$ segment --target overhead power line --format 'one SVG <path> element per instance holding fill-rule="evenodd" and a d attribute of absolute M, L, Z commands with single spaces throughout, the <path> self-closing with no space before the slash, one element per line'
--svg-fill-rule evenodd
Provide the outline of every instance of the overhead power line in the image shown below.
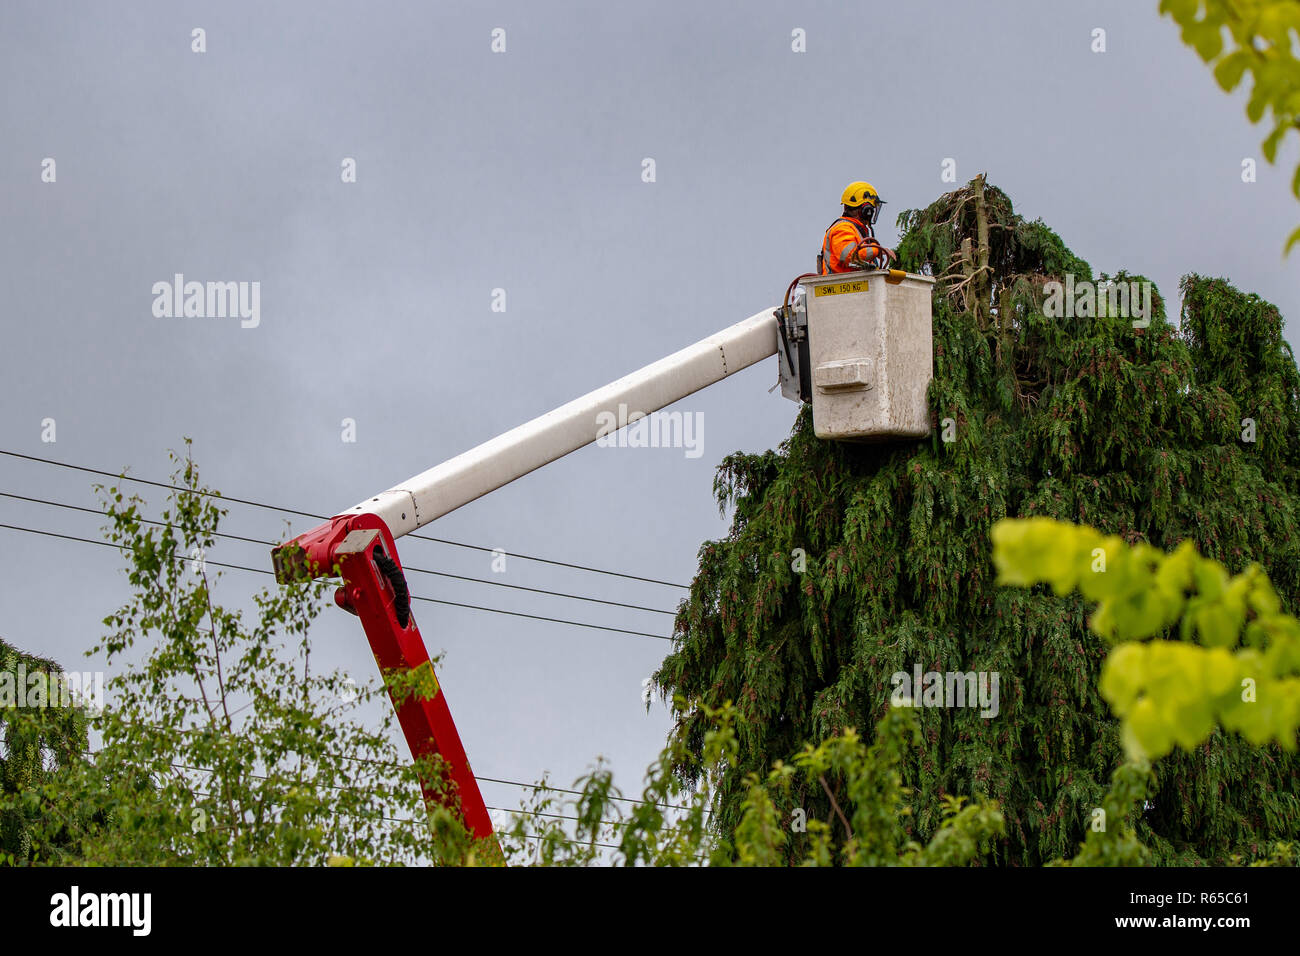
<path fill-rule="evenodd" d="M 538 782 L 532 783 L 477 774 L 472 774 L 478 782 L 505 785 L 528 790 L 537 790 L 583 796 L 583 791 Z M 326 751 L 325 755 L 335 759 L 358 763 L 369 764 L 390 769 L 402 769 L 406 764 L 365 757 L 354 756 Z M 689 806 L 651 801 L 627 796 L 608 794 L 607 799 L 615 801 L 640 805 L 652 805 L 660 808 L 688 812 L 693 809 Z M 144 721 L 136 721 L 137 725 L 158 729 L 162 729 L 160 725 Z M 207 728 L 180 728 L 179 733 L 193 733 Z M 255 702 L 251 702 L 231 711 L 231 716 L 251 706 Z M 713 812 L 707 808 L 703 811 L 707 816 Z"/>
<path fill-rule="evenodd" d="M 539 588 L 421 568 L 403 564 L 403 570 L 410 573 L 418 573 L 481 584 L 636 610 L 673 616 L 676 612 L 652 607 Z M 0 497 L 106 517 L 108 513 L 100 509 L 0 491 Z M 215 537 L 270 547 L 274 547 L 278 543 L 214 530 Z M 167 523 L 156 520 L 141 518 L 142 522 L 164 528 Z"/>
<path fill-rule="evenodd" d="M 115 479 L 131 481 L 137 483 L 170 490 L 198 494 L 219 500 L 322 521 L 331 520 L 329 516 L 206 491 L 196 491 L 164 482 L 134 477 L 126 474 L 0 449 L 0 455 L 49 465 Z M 518 559 L 687 590 L 689 586 L 654 578 L 535 556 L 510 552 L 510 556 Z M 488 553 L 497 553 L 497 549 L 426 535 L 412 533 L 407 537 Z"/>
<path fill-rule="evenodd" d="M 536 615 L 502 609 L 432 598 L 412 594 L 411 599 L 437 604 L 550 622 L 585 628 L 668 641 L 672 641 L 671 637 L 659 634 L 590 623 L 560 619 L 542 615 Z M 0 524 L 0 528 L 122 550 L 133 550 L 129 546 L 66 534 L 7 524 Z M 206 565 L 266 575 L 274 575 L 271 570 L 221 562 L 204 557 L 202 562 Z M 172 555 L 173 560 L 184 562 L 196 560 L 191 556 Z"/>
<path fill-rule="evenodd" d="M 485 804 L 485 810 L 536 817 L 547 817 L 577 823 L 581 818 L 575 815 L 562 814 L 521 807 L 513 809 Z M 419 826 L 421 821 L 412 817 L 391 817 L 381 814 L 370 815 L 349 811 L 334 810 L 325 812 L 329 815 L 356 818 L 377 819 L 385 822 L 407 824 Z M 190 766 L 169 760 L 168 765 L 174 769 L 215 774 L 211 768 Z M 377 793 L 371 788 L 346 787 L 340 785 L 324 784 L 327 789 Z M 627 827 L 633 823 L 629 820 L 602 820 L 599 824 L 613 828 Z M 562 842 L 578 845 L 588 845 L 588 841 L 575 840 L 566 836 L 558 836 Z M 192 793 L 199 796 L 216 797 L 221 795 L 195 788 Z M 271 781 L 270 776 L 249 772 L 249 777 Z M 593 845 L 612 849 L 621 849 L 614 845 L 597 842 Z M 97 756 L 97 752 L 86 750 L 82 754 L 93 759 Z M 521 834 L 526 837 L 534 839 L 545 839 L 539 834 Z M 677 828 L 668 827 L 662 832 L 677 832 Z M 285 804 L 273 803 L 272 805 L 285 806 Z M 496 832 L 495 820 L 492 826 Z"/>
<path fill-rule="evenodd" d="M 378 820 L 387 823 L 396 823 L 418 827 L 422 824 L 416 818 L 402 817 L 391 817 L 380 814 L 364 814 L 353 811 L 334 810 L 326 811 L 326 815 L 338 818 Z M 622 849 L 619 846 L 602 842 L 577 840 L 563 835 L 556 835 L 555 839 L 567 844 L 581 846 L 592 846 L 615 850 Z M 523 833 L 524 838 L 540 841 L 553 838 L 542 834 Z M 221 795 L 195 788 L 192 793 L 197 796 L 217 798 Z M 280 803 L 272 803 L 271 805 L 283 807 L 287 805 Z M 496 832 L 494 826 L 494 836 L 500 836 Z M 532 811 L 517 811 L 523 813 L 529 813 Z"/>
<path fill-rule="evenodd" d="M 516 813 L 534 816 L 542 816 L 578 822 L 581 818 L 576 815 L 569 815 L 521 807 L 517 810 L 485 804 L 486 810 L 508 813 Z M 305 781 L 310 785 L 338 791 L 351 791 L 360 793 L 383 794 L 372 787 L 363 787 Z M 217 772 L 210 768 L 192 766 L 171 761 L 169 765 L 176 769 L 213 774 Z M 599 821 L 601 825 L 619 827 L 632 825 L 630 820 L 603 820 Z M 274 779 L 269 775 L 248 771 L 246 775 L 252 778 L 270 782 Z M 676 828 L 668 828 L 667 832 L 675 832 Z"/>

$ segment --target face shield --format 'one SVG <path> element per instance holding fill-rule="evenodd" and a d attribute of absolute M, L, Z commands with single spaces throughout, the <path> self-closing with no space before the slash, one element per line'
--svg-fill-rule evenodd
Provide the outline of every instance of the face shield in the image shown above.
<path fill-rule="evenodd" d="M 872 226 L 876 224 L 881 207 L 885 202 L 877 197 L 874 203 L 865 203 L 862 209 L 862 216 L 863 220 Z"/>

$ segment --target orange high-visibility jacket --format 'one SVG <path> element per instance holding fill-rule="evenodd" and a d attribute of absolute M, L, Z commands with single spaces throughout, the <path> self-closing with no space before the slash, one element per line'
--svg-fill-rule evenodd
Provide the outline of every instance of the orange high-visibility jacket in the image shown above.
<path fill-rule="evenodd" d="M 855 268 L 848 264 L 861 247 L 863 258 L 869 258 L 873 247 L 879 248 L 879 245 L 869 231 L 863 232 L 863 224 L 851 219 L 840 217 L 835 220 L 827 230 L 823 241 L 821 275 L 851 271 Z"/>

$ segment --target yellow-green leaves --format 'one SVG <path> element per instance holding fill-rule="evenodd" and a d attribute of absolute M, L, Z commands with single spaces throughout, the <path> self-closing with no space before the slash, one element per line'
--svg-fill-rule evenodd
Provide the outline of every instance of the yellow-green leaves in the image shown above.
<path fill-rule="evenodd" d="M 1230 53 L 1219 60 L 1214 69 L 1214 76 L 1221 88 L 1226 92 L 1230 92 L 1238 86 L 1250 61 L 1250 54 L 1241 50 L 1237 50 Z"/>
<path fill-rule="evenodd" d="M 1204 61 L 1209 62 L 1217 58 L 1223 48 L 1223 41 L 1220 27 L 1206 22 L 1189 21 L 1183 32 L 1183 39 L 1194 48 Z"/>
<path fill-rule="evenodd" d="M 1284 251 L 1284 252 L 1289 253 L 1292 247 L 1293 247 L 1300 242 L 1300 227 L 1297 227 L 1288 237 Z"/>
<path fill-rule="evenodd" d="M 1293 0 L 1162 0 L 1159 12 L 1170 15 L 1179 26 L 1182 38 L 1213 70 L 1215 80 L 1223 90 L 1230 92 L 1237 88 L 1248 71 L 1253 79 L 1245 112 L 1252 123 L 1258 122 L 1271 112 L 1273 127 L 1261 148 L 1269 163 L 1275 162 L 1278 145 L 1287 132 L 1300 126 L 1300 60 L 1296 57 L 1297 39 L 1300 35 L 1300 4 Z M 1300 199 L 1300 165 L 1292 182 L 1292 193 Z M 1300 240 L 1300 228 L 1287 239 L 1286 252 Z M 1225 47 L 1224 30 L 1230 41 Z"/>
<path fill-rule="evenodd" d="M 1132 758 L 1156 758 L 1169 752 L 1175 744 L 1190 749 L 1203 741 L 1213 728 L 1217 717 L 1238 687 L 1239 662 L 1223 648 L 1206 649 L 1170 640 L 1145 643 L 1127 642 L 1114 650 L 1103 665 L 1100 692 L 1123 722 L 1122 730 L 1125 749 Z"/>
<path fill-rule="evenodd" d="M 1200 556 L 1188 540 L 1168 555 L 1144 543 L 1130 548 L 1115 537 L 1104 538 L 1093 529 L 1042 518 L 1003 520 L 993 527 L 994 559 L 1000 584 L 1027 586 L 1048 583 L 1061 595 L 1076 589 L 1098 605 L 1088 624 L 1093 632 L 1117 643 L 1103 666 L 1099 690 L 1122 722 L 1124 748 L 1134 759 L 1155 759 L 1180 746 L 1188 750 L 1203 742 L 1217 724 L 1239 732 L 1255 745 L 1275 741 L 1293 750 L 1300 721 L 1300 620 L 1281 612 L 1280 600 L 1263 570 L 1255 564 L 1233 577 L 1219 563 Z M 1181 639 L 1144 642 L 1177 625 Z"/>
<path fill-rule="evenodd" d="M 1080 528 L 1046 518 L 1001 521 L 993 526 L 994 562 L 998 572 L 997 583 L 1022 586 L 1043 582 L 1050 583 L 1058 594 L 1062 595 L 1072 592 L 1078 584 L 1081 571 L 1092 557 L 1092 550 L 1101 543 L 1101 537 L 1091 529 Z"/>
<path fill-rule="evenodd" d="M 1177 620 L 1191 568 L 1188 554 L 1177 554 L 1167 560 L 1160 552 L 1145 545 L 1129 549 L 1118 536 L 1104 537 L 1093 529 L 1044 518 L 1002 520 L 992 530 L 994 548 L 993 559 L 998 572 L 997 584 L 1010 585 L 1050 584 L 1059 596 L 1078 589 L 1087 599 L 1102 602 L 1090 623 L 1093 631 L 1112 640 L 1151 637 Z"/>

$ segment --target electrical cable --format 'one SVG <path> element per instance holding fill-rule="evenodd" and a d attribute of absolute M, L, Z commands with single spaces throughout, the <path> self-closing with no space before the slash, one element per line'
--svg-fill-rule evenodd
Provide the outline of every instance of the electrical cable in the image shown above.
<path fill-rule="evenodd" d="M 594 603 L 673 616 L 677 613 L 662 609 L 541 588 L 520 585 L 416 567 L 404 564 L 402 570 L 406 572 L 427 574 L 452 579 Z M 0 491 L 0 497 L 85 513 L 107 516 L 107 512 L 98 509 L 7 492 Z M 215 537 L 270 547 L 274 547 L 277 543 L 229 533 L 213 531 Z M 167 526 L 165 522 L 141 517 L 143 523 L 163 527 Z"/>
<path fill-rule="evenodd" d="M 412 594 L 412 600 L 506 615 L 634 636 L 638 636 L 672 642 L 673 637 L 647 632 L 557 618 L 421 596 Z M 131 550 L 128 546 L 65 534 L 0 523 L 0 528 L 122 550 Z M 274 575 L 274 571 L 211 560 L 205 557 L 201 560 L 205 565 L 266 575 Z M 199 560 L 193 557 L 173 554 L 171 559 L 184 562 Z"/>
<path fill-rule="evenodd" d="M 119 473 L 1 449 L 0 455 L 142 484 L 174 491 L 187 492 L 224 501 L 329 522 L 329 516 L 283 507 L 209 491 L 197 491 L 153 480 L 133 477 L 124 473 Z M 639 575 L 565 562 L 547 558 L 510 552 L 509 556 L 523 560 L 661 585 L 689 591 L 689 586 Z M 497 553 L 497 549 L 431 536 L 412 533 L 408 537 L 489 553 Z"/>

